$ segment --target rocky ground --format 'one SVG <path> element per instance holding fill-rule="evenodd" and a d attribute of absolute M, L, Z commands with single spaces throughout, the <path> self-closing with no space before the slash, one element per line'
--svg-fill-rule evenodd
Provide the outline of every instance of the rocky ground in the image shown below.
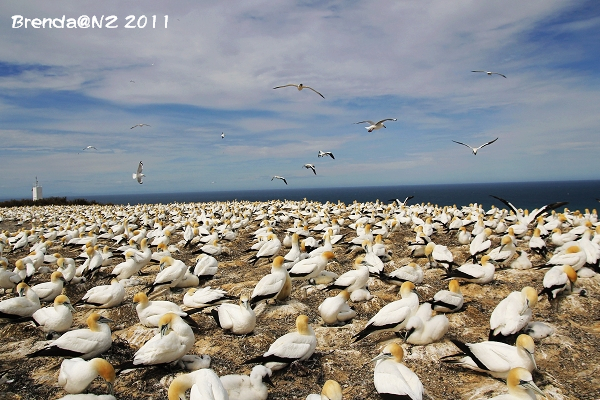
<path fill-rule="evenodd" d="M 207 312 L 193 315 L 201 329 L 196 335 L 194 354 L 210 354 L 212 367 L 219 375 L 250 372 L 252 365 L 242 364 L 245 360 L 263 353 L 276 338 L 295 329 L 295 317 L 302 313 L 308 315 L 318 338 L 317 350 L 312 358 L 299 367 L 276 372 L 272 378 L 276 386 L 269 391 L 269 399 L 303 399 L 310 393 L 318 393 L 325 380 L 333 379 L 341 383 L 345 399 L 379 399 L 373 384 L 373 358 L 391 341 L 402 342 L 391 333 L 376 333 L 354 344 L 350 340 L 384 304 L 399 298 L 398 288 L 372 278 L 369 287 L 375 297 L 367 302 L 352 304 L 358 314 L 351 323 L 341 327 L 324 327 L 316 308 L 327 297 L 338 292 L 329 293 L 295 281 L 290 299 L 280 304 L 257 307 L 257 327 L 252 335 L 240 337 L 224 333 Z M 586 288 L 588 296 L 571 295 L 561 300 L 558 312 L 543 298 L 534 310 L 534 320 L 546 322 L 555 328 L 555 334 L 537 343 L 535 356 L 539 370 L 534 375 L 535 383 L 552 399 L 599 399 L 600 393 L 600 276 L 577 280 L 577 286 Z M 494 282 L 486 285 L 462 284 L 466 304 L 462 312 L 447 315 L 451 325 L 445 340 L 425 346 L 405 345 L 405 364 L 420 376 L 429 399 L 472 399 L 487 398 L 507 392 L 503 382 L 468 370 L 440 363 L 438 358 L 458 351 L 446 338 L 451 337 L 467 342 L 477 342 L 487 339 L 490 314 L 499 301 L 512 291 L 529 285 L 541 290 L 544 270 L 504 270 L 496 271 Z M 55 399 L 67 394 L 56 384 L 61 358 L 26 358 L 27 354 L 42 346 L 45 340 L 43 333 L 28 323 L 0 325 L 0 371 L 5 371 L 9 383 L 0 384 L 0 399 Z M 250 294 L 258 280 L 270 271 L 270 262 L 252 266 L 245 261 L 250 255 L 244 252 L 253 242 L 251 234 L 255 227 L 242 231 L 234 242 L 228 244 L 230 254 L 219 256 L 219 273 L 207 285 L 224 289 L 233 295 Z M 113 346 L 104 356 L 114 365 L 132 359 L 134 352 L 156 332 L 139 324 L 132 300 L 133 295 L 145 287 L 141 285 L 127 288 L 126 302 L 117 308 L 100 311 L 112 320 Z M 155 368 L 122 373 L 116 380 L 115 393 L 116 399 L 166 399 L 168 384 L 179 371 Z M 393 252 L 393 264 L 386 264 L 387 273 L 411 261 L 407 242 L 415 237 L 410 227 L 404 226 L 384 241 Z M 417 289 L 422 299 L 429 299 L 439 290 L 447 287 L 447 282 L 441 280 L 442 269 L 430 269 L 425 272 L 425 280 Z M 469 248 L 458 244 L 454 234 L 435 233 L 432 238 L 436 243 L 447 245 L 460 265 L 466 258 Z M 345 254 L 346 246 L 337 245 L 333 247 L 337 258 L 327 269 L 340 274 L 352 268 L 356 254 Z M 74 303 L 92 286 L 107 283 L 104 276 L 82 284 L 66 286 L 65 292 Z M 157 292 L 152 298 L 182 302 L 183 292 Z M 74 316 L 74 327 L 83 327 L 90 309 L 78 309 Z M 50 250 L 74 258 L 81 250 L 56 247 Z M 104 393 L 107 386 L 98 378 L 89 389 L 93 393 Z M 188 251 L 182 251 L 177 257 L 192 266 L 194 256 Z M 16 223 L 6 220 L 0 224 L 0 230 L 17 231 Z M 143 282 L 151 282 L 159 266 L 152 266 L 150 275 L 138 278 Z M 11 265 L 27 253 L 23 251 L 8 255 Z M 49 280 L 47 273 L 36 276 L 31 284 Z M 287 225 L 275 228 L 281 240 Z M 351 238 L 354 234 L 348 227 L 342 230 Z M 533 265 L 543 263 L 535 255 Z M 0 298 L 4 299 L 15 295 L 9 292 Z M 499 243 L 500 238 L 494 238 L 493 247 Z M 525 248 L 528 244 L 522 241 L 518 247 Z M 172 242 L 181 239 L 179 231 Z M 115 258 L 114 265 L 123 259 Z"/>

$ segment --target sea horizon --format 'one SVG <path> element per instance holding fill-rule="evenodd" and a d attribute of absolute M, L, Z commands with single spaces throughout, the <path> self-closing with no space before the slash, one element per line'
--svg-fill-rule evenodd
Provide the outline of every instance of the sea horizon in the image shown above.
<path fill-rule="evenodd" d="M 274 189 L 186 192 L 110 194 L 47 196 L 48 197 L 66 197 L 70 200 L 80 198 L 104 204 L 151 204 L 179 202 L 249 201 L 290 200 L 296 201 L 305 199 L 310 201 L 329 202 L 350 204 L 354 201 L 371 202 L 378 200 L 385 203 L 397 198 L 402 201 L 409 196 L 414 196 L 408 204 L 430 203 L 442 206 L 455 204 L 461 206 L 477 203 L 487 209 L 493 204 L 499 207 L 506 207 L 501 202 L 489 195 L 497 196 L 509 201 L 518 208 L 531 209 L 538 208 L 546 204 L 561 201 L 570 203 L 564 206 L 572 210 L 596 209 L 600 195 L 600 180 L 581 180 L 579 181 L 551 181 L 474 183 L 371 186 L 324 188 L 286 188 Z"/>

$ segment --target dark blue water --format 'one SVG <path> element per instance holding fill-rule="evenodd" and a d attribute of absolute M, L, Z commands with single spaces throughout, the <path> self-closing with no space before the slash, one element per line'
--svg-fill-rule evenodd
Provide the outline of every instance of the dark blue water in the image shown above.
<path fill-rule="evenodd" d="M 570 202 L 567 207 L 571 210 L 595 209 L 599 204 L 596 198 L 600 198 L 600 181 L 566 181 L 564 182 L 535 182 L 422 185 L 330 188 L 318 188 L 267 190 L 226 191 L 212 192 L 174 193 L 78 196 L 101 203 L 124 204 L 149 204 L 179 202 L 200 202 L 237 200 L 264 201 L 277 199 L 296 200 L 304 199 L 322 202 L 342 202 L 348 204 L 355 200 L 362 202 L 379 200 L 386 202 L 391 199 L 398 198 L 402 200 L 409 195 L 415 196 L 408 204 L 428 202 L 442 206 L 455 204 L 459 206 L 475 203 L 482 204 L 485 209 L 489 208 L 492 204 L 504 208 L 505 206 L 495 199 L 489 196 L 493 194 L 508 200 L 518 208 L 534 209 L 549 203 L 564 201 Z"/>

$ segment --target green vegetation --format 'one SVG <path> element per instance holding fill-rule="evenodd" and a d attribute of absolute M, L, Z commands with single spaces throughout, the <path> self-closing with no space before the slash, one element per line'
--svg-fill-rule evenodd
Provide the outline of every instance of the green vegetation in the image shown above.
<path fill-rule="evenodd" d="M 36 206 L 59 205 L 95 205 L 100 204 L 94 200 L 89 201 L 83 198 L 79 198 L 71 200 L 67 200 L 67 197 L 49 197 L 34 201 L 31 199 L 19 199 L 21 200 L 14 199 L 5 201 L 0 203 L 0 207 L 8 207 L 31 206 Z"/>

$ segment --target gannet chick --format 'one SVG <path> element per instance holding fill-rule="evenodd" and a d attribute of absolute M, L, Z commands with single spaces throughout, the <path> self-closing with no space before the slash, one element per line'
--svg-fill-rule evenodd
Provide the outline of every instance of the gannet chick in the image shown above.
<path fill-rule="evenodd" d="M 290 294 L 292 286 L 288 272 L 283 266 L 284 259 L 281 255 L 274 258 L 271 270 L 271 273 L 265 276 L 258 282 L 253 291 L 250 300 L 250 305 L 252 306 L 263 300 L 276 299 L 283 300 Z"/>
<path fill-rule="evenodd" d="M 400 291 L 401 299 L 387 304 L 367 322 L 367 324 L 363 330 L 353 336 L 354 342 L 360 340 L 374 332 L 380 332 L 389 331 L 398 332 L 405 327 L 409 319 L 416 311 L 419 305 L 419 301 L 413 282 L 406 282 L 401 285 Z"/>
<path fill-rule="evenodd" d="M 47 346 L 33 353 L 27 355 L 27 357 L 49 356 L 72 357 L 79 357 L 87 360 L 95 357 L 101 354 L 110 348 L 112 344 L 111 331 L 107 323 L 112 321 L 94 312 L 87 318 L 88 328 L 69 331 Z"/>
<path fill-rule="evenodd" d="M 216 322 L 222 329 L 231 331 L 233 333 L 239 335 L 245 335 L 253 332 L 256 325 L 256 316 L 253 310 L 250 306 L 248 296 L 241 296 L 240 299 L 239 305 L 225 303 L 220 305 L 217 309 L 212 309 L 211 313 Z"/>
<path fill-rule="evenodd" d="M 532 315 L 532 309 L 537 304 L 538 298 L 537 292 L 533 287 L 526 286 L 520 291 L 515 291 L 511 293 L 499 303 L 493 311 L 490 318 L 490 327 L 489 340 L 511 343 L 516 339 L 522 329 L 530 322 Z"/>
<path fill-rule="evenodd" d="M 20 282 L 16 287 L 16 291 L 20 297 L 9 298 L 0 302 L 0 318 L 5 318 L 13 320 L 25 317 L 31 317 L 41 307 L 39 299 L 36 293 L 24 282 Z"/>
<path fill-rule="evenodd" d="M 51 281 L 38 284 L 31 287 L 31 288 L 38 296 L 40 301 L 49 302 L 54 301 L 55 298 L 62 293 L 63 287 L 65 280 L 61 272 L 56 271 L 51 274 Z"/>
<path fill-rule="evenodd" d="M 346 303 L 350 299 L 350 295 L 347 290 L 343 290 L 336 296 L 327 298 L 319 305 L 318 310 L 323 320 L 326 325 L 333 325 L 344 324 L 356 316 L 356 312 Z"/>
<path fill-rule="evenodd" d="M 532 371 L 537 368 L 533 354 L 535 349 L 535 345 L 532 338 L 525 334 L 521 334 L 517 339 L 515 347 L 502 342 L 486 341 L 478 343 L 466 344 L 454 339 L 450 340 L 462 351 L 459 353 L 443 357 L 439 360 L 446 363 L 455 364 L 477 371 L 486 373 L 496 378 L 502 379 L 506 379 L 511 368 L 522 367 L 529 371 Z"/>
<path fill-rule="evenodd" d="M 308 317 L 305 315 L 299 315 L 296 320 L 296 331 L 288 333 L 278 338 L 269 348 L 269 350 L 262 355 L 251 359 L 244 363 L 261 363 L 273 371 L 277 371 L 286 367 L 292 362 L 305 360 L 311 357 L 316 348 L 317 340 L 313 330 L 308 323 Z"/>
<path fill-rule="evenodd" d="M 118 306 L 123 302 L 126 293 L 123 285 L 115 278 L 113 278 L 110 285 L 95 286 L 88 290 L 81 300 L 76 303 L 76 305 L 80 305 L 84 307 L 99 308 L 110 308 Z"/>
<path fill-rule="evenodd" d="M 179 365 L 181 365 L 183 369 L 190 371 L 194 371 L 205 368 L 209 368 L 211 363 L 211 357 L 206 354 L 200 355 L 196 355 L 190 354 L 192 355 L 184 355 L 179 361 Z"/>
<path fill-rule="evenodd" d="M 537 396 L 536 393 L 545 398 L 546 397 L 543 391 L 537 387 L 533 381 L 533 378 L 530 372 L 523 368 L 518 367 L 510 370 L 507 379 L 508 394 L 497 396 L 489 399 L 492 400 L 537 400 Z"/>
<path fill-rule="evenodd" d="M 221 376 L 220 379 L 231 400 L 266 400 L 268 396 L 268 389 L 265 382 L 274 387 L 270 377 L 272 375 L 272 371 L 268 368 L 262 365 L 256 365 L 253 368 L 249 376 L 245 375 L 229 375 Z"/>
<path fill-rule="evenodd" d="M 395 343 L 391 343 L 384 348 L 381 354 L 374 358 L 372 361 L 376 361 L 374 372 L 374 384 L 377 391 L 383 399 L 393 399 L 422 400 L 424 391 L 422 383 L 416 374 L 402 363 L 404 352 L 401 346 Z"/>
<path fill-rule="evenodd" d="M 309 394 L 305 400 L 342 400 L 342 389 L 340 385 L 337 381 L 329 380 L 324 383 L 321 394 Z"/>
<path fill-rule="evenodd" d="M 168 400 L 186 400 L 185 392 L 191 388 L 190 396 L 190 400 L 229 400 L 229 396 L 217 374 L 211 369 L 201 369 L 187 374 L 177 376 L 171 383 L 168 390 Z"/>
<path fill-rule="evenodd" d="M 524 333 L 530 336 L 535 340 L 540 340 L 546 338 L 554 333 L 554 328 L 547 324 L 540 322 L 531 322 L 523 329 L 523 333 Z"/>
<path fill-rule="evenodd" d="M 288 84 L 280 86 L 275 87 L 272 89 L 275 89 L 287 87 L 291 87 L 291 86 L 295 87 L 300 91 L 303 89 L 309 89 L 316 93 L 324 99 L 324 96 L 320 93 L 314 89 L 308 86 L 306 86 L 301 83 L 299 84 Z"/>
<path fill-rule="evenodd" d="M 63 359 L 58 376 L 58 383 L 66 392 L 75 394 L 83 392 L 96 377 L 100 376 L 108 383 L 109 393 L 113 392 L 112 386 L 116 378 L 115 370 L 109 362 L 101 358 L 94 358 L 88 361 L 81 358 Z"/>
<path fill-rule="evenodd" d="M 144 292 L 139 292 L 133 296 L 133 302 L 138 304 L 136 306 L 136 311 L 141 324 L 148 327 L 158 327 L 159 321 L 161 316 L 167 313 L 174 313 L 182 317 L 188 317 L 188 314 L 181 309 L 179 305 L 169 301 L 151 301 Z"/>
<path fill-rule="evenodd" d="M 120 370 L 134 368 L 144 367 L 162 364 L 169 364 L 178 361 L 191 350 L 195 342 L 195 338 L 192 330 L 188 324 L 179 316 L 173 313 L 165 313 L 159 320 L 158 326 L 159 332 L 149 340 L 135 353 L 133 361 L 119 365 L 116 369 Z"/>
<path fill-rule="evenodd" d="M 196 310 L 220 304 L 226 301 L 235 299 L 235 297 L 229 295 L 225 290 L 219 289 L 214 289 L 209 286 L 198 289 L 199 288 L 190 288 L 183 297 L 183 304 L 188 307 L 192 308 Z"/>
<path fill-rule="evenodd" d="M 426 345 L 440 340 L 447 332 L 449 328 L 449 319 L 443 314 L 432 316 L 432 311 L 431 304 L 427 302 L 420 305 L 416 313 L 408 321 L 406 325 L 407 334 L 405 340 L 408 343 L 416 345 Z"/>
<path fill-rule="evenodd" d="M 455 279 L 453 279 L 448 283 L 449 290 L 442 290 L 436 293 L 433 298 L 432 305 L 434 310 L 438 312 L 454 312 L 458 311 L 462 308 L 464 299 L 461 291 L 459 282 Z"/>

